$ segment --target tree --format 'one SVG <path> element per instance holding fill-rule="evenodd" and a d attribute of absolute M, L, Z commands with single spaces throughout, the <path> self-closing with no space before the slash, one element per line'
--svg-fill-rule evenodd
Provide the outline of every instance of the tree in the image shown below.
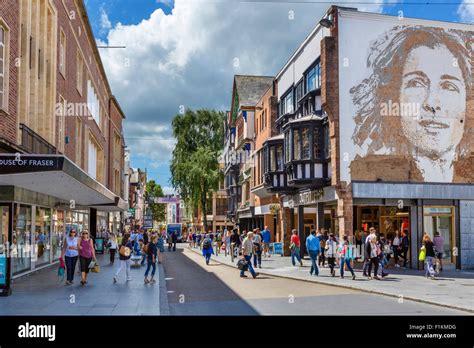
<path fill-rule="evenodd" d="M 165 204 L 160 203 L 156 203 L 150 199 L 158 197 L 163 197 L 164 195 L 161 185 L 157 184 L 154 180 L 149 180 L 146 185 L 145 196 L 145 200 L 149 202 L 149 207 L 152 213 L 153 220 L 156 221 L 161 222 L 165 221 Z"/>
<path fill-rule="evenodd" d="M 182 199 L 194 209 L 199 207 L 203 213 L 203 221 L 204 229 L 207 230 L 207 201 L 218 188 L 222 174 L 219 168 L 219 156 L 222 150 L 224 141 L 224 113 L 205 109 L 194 111 L 188 109 L 185 113 L 176 115 L 172 122 L 173 134 L 177 142 L 173 154 L 170 168 L 172 177 L 172 186 L 179 192 Z"/>

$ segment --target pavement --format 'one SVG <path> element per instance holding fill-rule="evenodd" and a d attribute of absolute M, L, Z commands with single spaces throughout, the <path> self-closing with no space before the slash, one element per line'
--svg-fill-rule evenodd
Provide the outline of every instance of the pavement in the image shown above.
<path fill-rule="evenodd" d="M 322 315 L 326 316 L 343 315 L 379 315 L 402 316 L 429 315 L 466 315 L 466 312 L 408 300 L 399 301 L 399 299 L 362 291 L 270 275 L 260 275 L 257 279 L 247 278 L 240 278 L 238 269 L 213 260 L 206 266 L 203 256 L 189 249 L 183 244 L 178 244 L 177 251 L 163 254 L 163 261 L 166 277 L 166 285 L 171 315 L 251 315 Z"/>
<path fill-rule="evenodd" d="M 387 270 L 390 275 L 382 280 L 369 280 L 363 276 L 361 269 L 355 269 L 356 279 L 352 280 L 348 271 L 343 280 L 339 276 L 339 268 L 337 268 L 336 277 L 330 277 L 329 268 L 320 268 L 319 276 L 312 276 L 308 273 L 312 262 L 308 259 L 303 260 L 303 267 L 297 266 L 292 266 L 290 257 L 283 257 L 279 255 L 273 255 L 269 257 L 262 257 L 262 268 L 256 270 L 261 274 L 340 287 L 393 297 L 399 301 L 410 300 L 465 311 L 465 314 L 474 313 L 474 271 L 444 271 L 434 280 L 424 278 L 424 271 L 391 268 Z M 223 252 L 218 256 L 212 255 L 213 260 L 228 266 L 236 267 L 237 258 L 232 262 L 230 256 L 225 257 Z M 197 248 L 189 248 L 194 252 L 200 254 L 201 250 Z"/>
<path fill-rule="evenodd" d="M 157 315 L 169 313 L 166 294 L 163 269 L 160 264 L 155 275 L 156 283 L 145 285 L 143 281 L 144 277 L 145 267 L 131 268 L 131 281 L 125 281 L 125 270 L 122 270 L 117 283 L 113 284 L 113 276 L 117 269 L 119 263 L 117 258 L 114 265 L 109 265 L 109 254 L 97 255 L 101 269 L 100 273 L 89 273 L 88 284 L 80 286 L 80 277 L 77 266 L 73 285 L 66 286 L 57 276 L 57 264 L 14 280 L 12 286 L 12 295 L 5 297 L 0 297 L 0 315 Z"/>

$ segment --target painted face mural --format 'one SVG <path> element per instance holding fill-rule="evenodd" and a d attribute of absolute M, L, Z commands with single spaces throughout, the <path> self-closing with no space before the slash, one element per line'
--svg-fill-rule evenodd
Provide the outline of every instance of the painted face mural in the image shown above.
<path fill-rule="evenodd" d="M 422 46 L 413 49 L 408 55 L 403 68 L 400 92 L 400 105 L 410 106 L 400 110 L 413 110 L 413 114 L 401 113 L 401 125 L 404 134 L 411 143 L 420 150 L 437 158 L 454 151 L 460 142 L 463 135 L 466 109 L 466 87 L 461 69 L 457 65 L 455 56 L 443 45 L 438 45 L 433 48 Z"/>
<path fill-rule="evenodd" d="M 473 32 L 435 27 L 403 25 L 394 27 L 381 33 L 376 40 L 369 43 L 366 62 L 369 75 L 358 84 L 352 86 L 349 91 L 352 102 L 349 107 L 353 116 L 354 128 L 351 139 L 356 153 L 353 161 L 363 161 L 356 165 L 351 164 L 350 175 L 360 180 L 365 180 L 362 171 L 372 163 L 377 163 L 377 156 L 383 156 L 391 168 L 403 167 L 402 172 L 410 172 L 407 180 L 434 182 L 468 182 L 471 152 L 474 152 L 474 126 L 469 106 L 472 101 L 472 85 L 471 64 Z M 398 156 L 398 165 L 386 159 L 390 155 Z M 380 169 L 380 178 L 388 172 Z M 383 180 L 401 180 L 395 177 Z"/>

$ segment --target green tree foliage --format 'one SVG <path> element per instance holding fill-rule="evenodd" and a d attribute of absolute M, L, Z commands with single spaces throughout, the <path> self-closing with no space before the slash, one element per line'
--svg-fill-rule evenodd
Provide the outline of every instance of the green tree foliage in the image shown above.
<path fill-rule="evenodd" d="M 146 183 L 145 198 L 149 203 L 149 207 L 152 213 L 153 219 L 154 221 L 163 222 L 165 221 L 165 211 L 166 205 L 161 203 L 154 203 L 151 198 L 159 197 L 163 197 L 164 195 L 161 185 L 157 184 L 154 180 L 151 180 Z"/>
<path fill-rule="evenodd" d="M 182 199 L 194 209 L 199 208 L 203 212 L 207 211 L 208 200 L 217 189 L 222 175 L 219 169 L 219 156 L 222 150 L 224 142 L 224 113 L 212 110 L 203 109 L 194 111 L 188 109 L 185 113 L 176 115 L 172 122 L 173 134 L 177 142 L 173 154 L 171 163 L 172 185 L 179 192 Z M 203 224 L 207 231 L 207 214 L 203 213 Z"/>

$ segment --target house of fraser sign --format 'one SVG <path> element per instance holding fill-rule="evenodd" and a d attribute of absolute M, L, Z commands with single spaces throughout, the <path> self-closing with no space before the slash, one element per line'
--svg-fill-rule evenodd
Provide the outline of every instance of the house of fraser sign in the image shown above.
<path fill-rule="evenodd" d="M 322 189 L 317 189 L 319 190 L 314 190 L 300 193 L 293 195 L 290 201 L 292 201 L 292 204 L 290 202 L 290 205 L 296 206 L 303 205 L 315 204 L 319 202 L 323 199 L 324 195 L 324 190 Z"/>

